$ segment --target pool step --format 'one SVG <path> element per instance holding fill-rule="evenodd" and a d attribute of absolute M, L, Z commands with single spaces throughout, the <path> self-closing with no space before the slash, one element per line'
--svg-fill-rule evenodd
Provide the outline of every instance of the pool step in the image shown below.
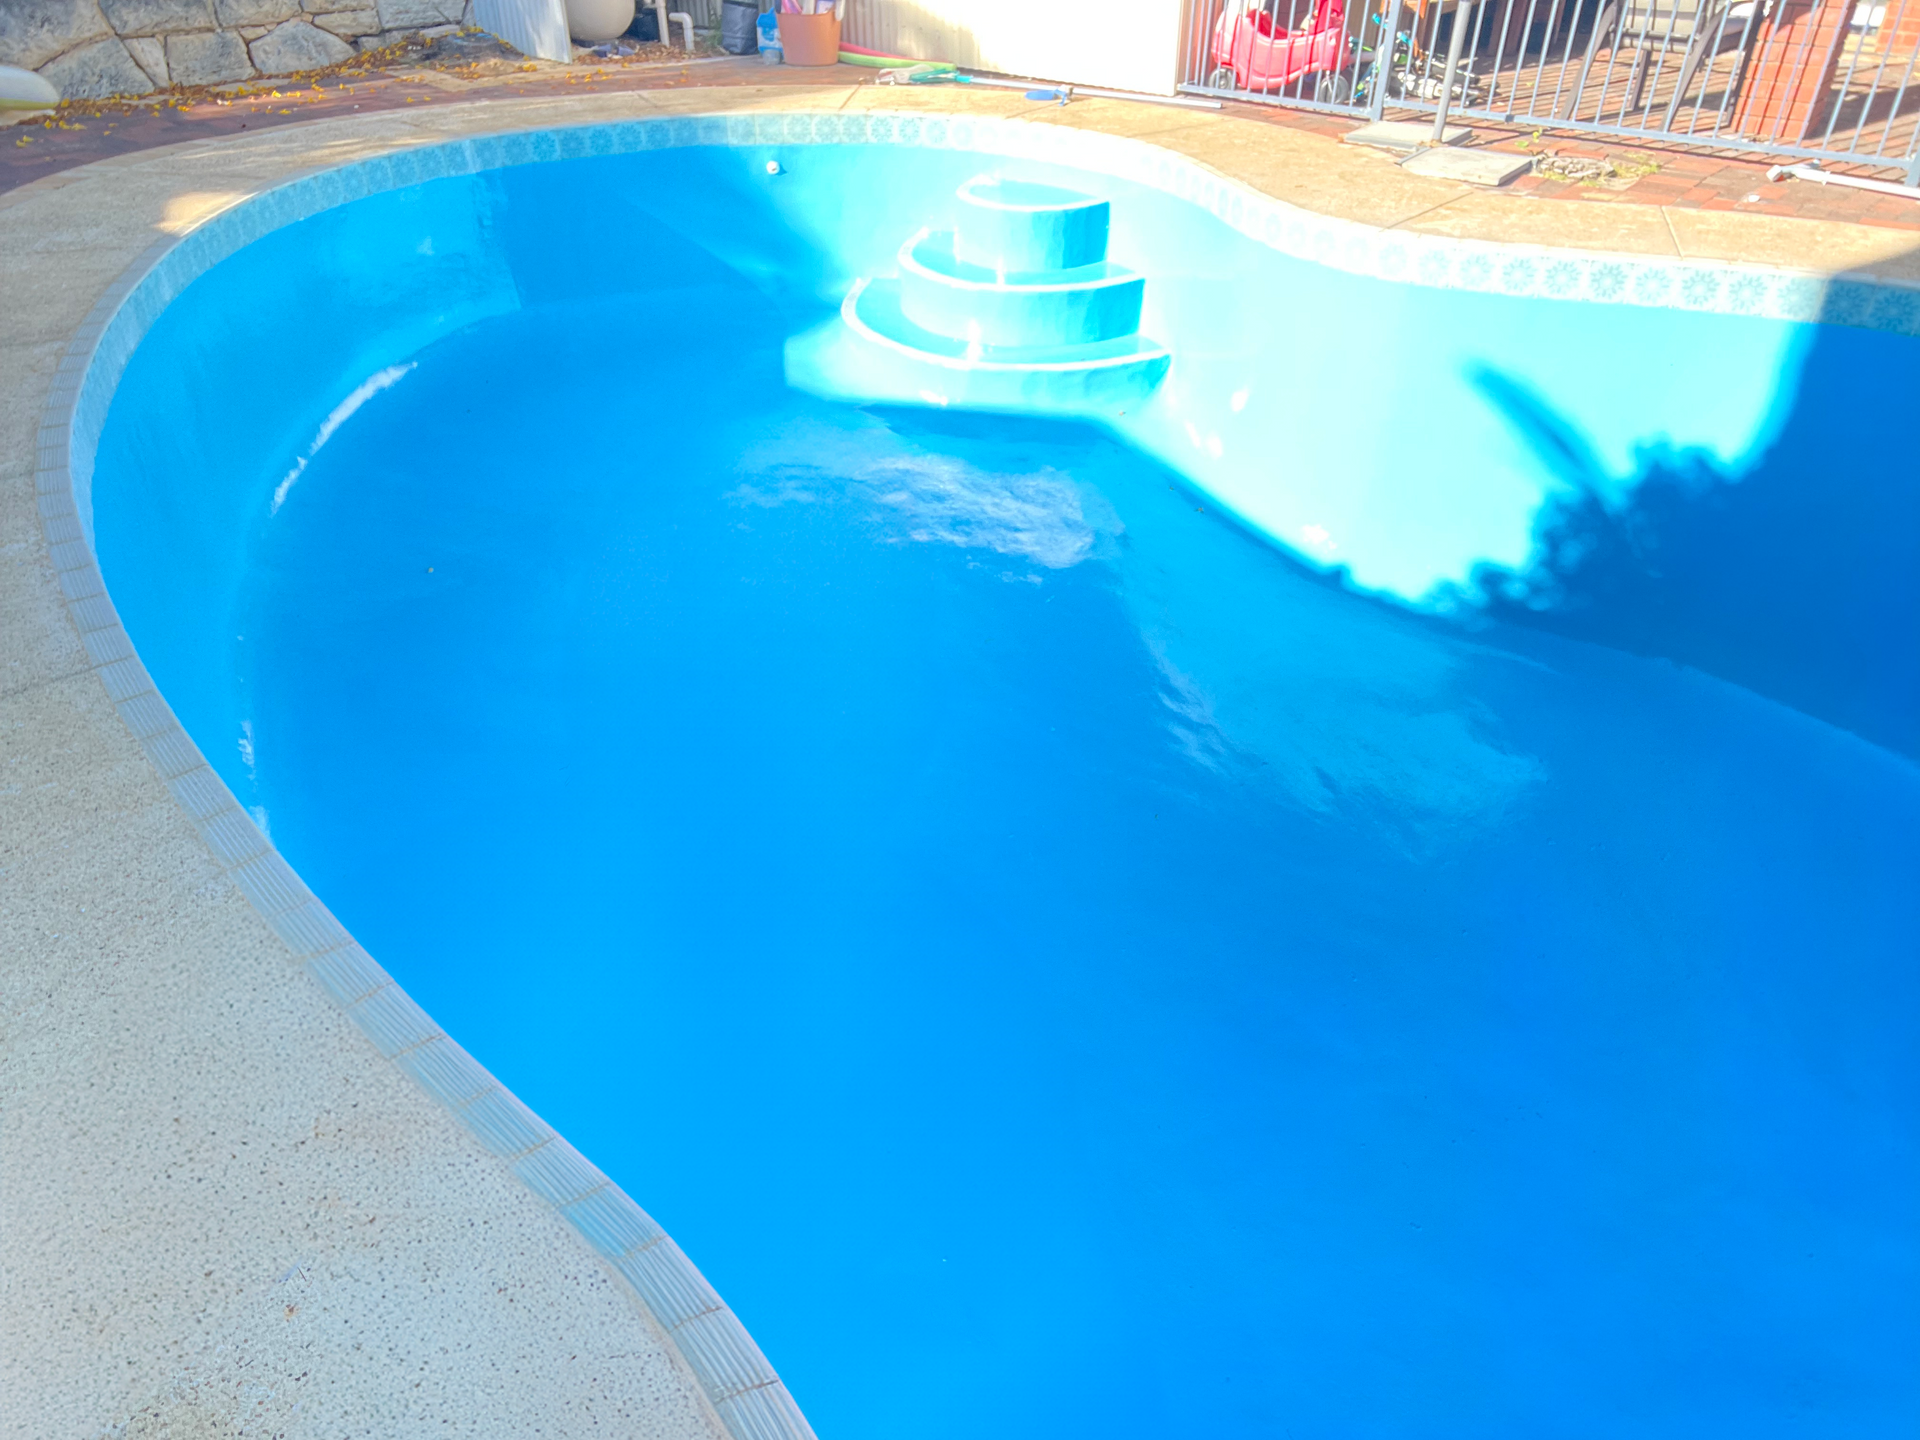
<path fill-rule="evenodd" d="M 1111 211 L 1108 202 L 1047 185 L 981 176 L 967 182 L 956 192 L 960 204 L 953 252 L 964 263 L 1001 273 L 1028 273 L 1080 268 L 1105 259 Z"/>
<path fill-rule="evenodd" d="M 1139 334 L 1146 278 L 1108 260 L 1109 202 L 1053 186 L 981 176 L 961 186 L 953 231 L 920 230 L 898 252 L 899 276 L 858 281 L 844 300 L 838 331 L 847 344 L 820 335 L 789 346 L 789 377 L 804 388 L 845 398 L 891 398 L 1002 409 L 1073 411 L 1129 407 L 1149 394 L 1166 373 L 1172 359 L 1166 348 Z"/>
<path fill-rule="evenodd" d="M 858 282 L 841 307 L 841 318 L 867 340 L 951 371 L 1062 377 L 1102 370 L 1104 380 L 1157 382 L 1171 357 L 1164 348 L 1136 333 L 1055 347 L 1048 344 L 1020 344 L 1004 346 L 954 338 L 918 324 L 906 309 L 901 282 L 883 279 Z"/>
<path fill-rule="evenodd" d="M 904 244 L 899 253 L 901 307 L 907 316 L 927 331 L 965 341 L 1008 346 L 1097 343 L 1132 334 L 1138 330 L 1145 279 L 1103 259 L 1046 271 L 1008 272 L 986 268 L 959 258 L 956 234 L 923 231 Z"/>

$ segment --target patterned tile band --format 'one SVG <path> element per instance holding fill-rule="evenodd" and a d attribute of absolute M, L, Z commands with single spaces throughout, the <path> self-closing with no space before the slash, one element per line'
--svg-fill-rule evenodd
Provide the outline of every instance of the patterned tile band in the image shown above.
<path fill-rule="evenodd" d="M 1819 320 L 1920 334 L 1920 289 L 1867 277 L 1829 278 L 1751 265 L 1592 254 L 1407 234 L 1321 217 L 1269 198 L 1143 142 L 1042 124 L 875 113 L 719 115 L 633 121 L 487 136 L 408 150 L 293 176 L 209 219 L 181 239 L 158 242 L 109 289 L 71 339 L 45 406 L 37 444 L 37 503 L 64 597 L 94 666 L 125 722 L 234 882 L 385 1057 L 402 1067 L 622 1273 L 688 1365 L 734 1440 L 812 1440 L 812 1430 L 758 1347 L 685 1255 L 645 1212 L 448 1037 L 327 911 L 253 823 L 180 726 L 136 654 L 102 582 L 92 543 L 92 466 L 114 389 L 134 349 L 164 308 L 206 269 L 272 230 L 365 195 L 504 166 L 684 146 L 858 144 L 921 146 L 1051 162 L 1138 183 L 1199 205 L 1239 232 L 1295 257 L 1386 280 L 1510 295 Z"/>

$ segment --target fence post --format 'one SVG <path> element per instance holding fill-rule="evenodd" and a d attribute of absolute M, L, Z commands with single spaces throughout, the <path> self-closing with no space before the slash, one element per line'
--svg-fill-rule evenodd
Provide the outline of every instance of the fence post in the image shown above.
<path fill-rule="evenodd" d="M 1386 0 L 1386 7 L 1383 13 L 1385 24 L 1384 37 L 1375 47 L 1374 91 L 1369 99 L 1369 118 L 1376 123 L 1383 118 L 1388 89 L 1391 83 L 1393 58 L 1397 47 L 1397 26 L 1402 0 Z"/>
<path fill-rule="evenodd" d="M 1474 0 L 1459 0 L 1454 12 L 1448 53 L 1443 82 L 1443 92 L 1440 98 L 1430 142 L 1436 145 L 1443 143 L 1444 133 L 1465 36 L 1470 24 Z"/>

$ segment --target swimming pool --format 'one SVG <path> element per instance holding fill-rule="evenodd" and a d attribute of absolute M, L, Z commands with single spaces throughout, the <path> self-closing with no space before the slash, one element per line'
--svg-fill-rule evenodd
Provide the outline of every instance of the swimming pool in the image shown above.
<path fill-rule="evenodd" d="M 304 877 L 436 1019 L 651 1210 L 727 1297 L 822 1433 L 1594 1433 L 1905 1431 L 1913 1420 L 1913 818 L 1912 464 L 1895 433 L 1858 422 L 1861 375 L 1911 381 L 1915 357 L 1892 298 L 1721 266 L 1639 267 L 1316 227 L 1136 146 L 982 126 L 973 138 L 655 127 L 410 158 L 373 183 L 328 177 L 206 247 L 126 362 L 92 465 L 93 526 L 106 580 L 147 665 L 199 746 Z M 1169 362 L 1120 386 L 968 391 L 967 352 L 919 362 L 849 324 L 847 294 L 896 273 L 911 237 L 956 225 L 959 188 L 985 173 L 1108 200 L 1110 262 L 1144 278 L 1137 329 Z"/>

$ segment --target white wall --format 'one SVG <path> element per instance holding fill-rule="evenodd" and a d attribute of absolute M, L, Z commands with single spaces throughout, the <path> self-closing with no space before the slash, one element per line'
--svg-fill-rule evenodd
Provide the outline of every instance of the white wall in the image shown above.
<path fill-rule="evenodd" d="M 1183 0 L 1113 0 L 1098 6 L 1052 3 L 1042 0 L 848 0 L 842 39 L 872 49 L 1027 77 L 1164 94 L 1173 93 L 1179 64 Z"/>
<path fill-rule="evenodd" d="M 567 62 L 572 55 L 563 0 L 473 0 L 473 20 L 479 26 L 527 55 L 537 58 Z"/>

